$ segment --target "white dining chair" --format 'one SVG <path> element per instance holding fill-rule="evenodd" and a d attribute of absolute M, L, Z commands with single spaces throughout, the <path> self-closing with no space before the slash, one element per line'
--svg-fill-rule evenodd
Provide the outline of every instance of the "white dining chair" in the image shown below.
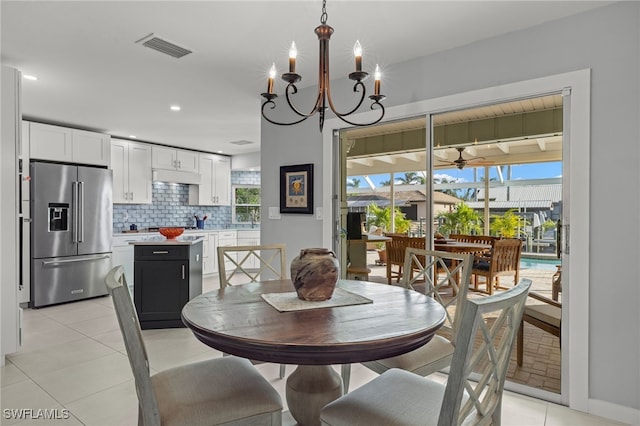
<path fill-rule="evenodd" d="M 434 298 L 445 308 L 446 318 L 442 329 L 451 335 L 450 339 L 439 334 L 435 335 L 429 343 L 411 352 L 394 357 L 361 363 L 374 372 L 381 374 L 392 368 L 399 368 L 422 376 L 426 376 L 449 366 L 454 352 L 454 343 L 458 328 L 462 302 L 466 297 L 470 279 L 473 258 L 472 254 L 461 254 L 408 247 L 405 252 L 404 273 L 401 280 L 401 285 L 410 289 L 418 288 L 418 284 L 424 285 L 424 293 Z M 344 364 L 341 368 L 344 392 L 348 393 L 350 377 L 350 364 Z M 447 287 L 451 287 L 451 291 L 446 291 Z"/>
<path fill-rule="evenodd" d="M 122 266 L 117 266 L 110 271 L 105 279 L 107 288 L 112 297 L 116 314 L 134 377 L 139 406 L 138 424 L 146 426 L 170 426 L 227 424 L 242 425 L 280 425 L 282 421 L 282 402 L 279 394 L 248 360 L 231 356 L 207 360 L 179 366 L 150 375 L 149 362 L 137 314 L 128 289 Z"/>
<path fill-rule="evenodd" d="M 238 285 L 265 280 L 287 278 L 286 257 L 286 246 L 282 244 L 270 244 L 266 245 L 244 246 L 219 246 L 217 249 L 220 289 L 230 285 Z M 286 364 L 280 364 L 279 373 L 279 378 L 284 378 L 286 371 Z M 257 364 L 258 361 L 251 361 Z"/>
<path fill-rule="evenodd" d="M 529 279 L 521 279 L 518 285 L 509 290 L 486 297 L 465 300 L 456 341 L 455 350 L 446 384 L 399 369 L 391 369 L 352 392 L 341 397 L 325 406 L 321 412 L 321 424 L 334 426 L 367 426 L 376 425 L 395 426 L 436 425 L 440 426 L 493 424 L 500 425 L 501 421 L 502 395 L 514 339 L 520 323 L 526 299 L 531 283 Z"/>

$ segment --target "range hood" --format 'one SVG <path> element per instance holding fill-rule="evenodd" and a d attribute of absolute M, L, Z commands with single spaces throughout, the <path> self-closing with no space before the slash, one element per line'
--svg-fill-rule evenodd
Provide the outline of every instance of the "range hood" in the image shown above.
<path fill-rule="evenodd" d="M 193 184 L 199 185 L 201 182 L 201 175 L 197 173 L 188 172 L 171 170 L 157 169 L 153 169 L 152 174 L 152 180 L 154 181 L 170 183 Z"/>

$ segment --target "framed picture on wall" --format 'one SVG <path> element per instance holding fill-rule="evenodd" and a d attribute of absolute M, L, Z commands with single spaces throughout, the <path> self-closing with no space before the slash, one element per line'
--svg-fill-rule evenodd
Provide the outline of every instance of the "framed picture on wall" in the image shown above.
<path fill-rule="evenodd" d="M 301 164 L 303 165 L 283 166 L 280 167 L 280 213 L 288 213 L 313 214 L 313 164 Z"/>

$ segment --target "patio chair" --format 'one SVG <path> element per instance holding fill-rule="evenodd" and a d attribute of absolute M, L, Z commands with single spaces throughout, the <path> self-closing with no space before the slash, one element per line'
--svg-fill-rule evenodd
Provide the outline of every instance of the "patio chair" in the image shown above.
<path fill-rule="evenodd" d="M 478 290 L 478 277 L 484 277 L 486 284 L 486 293 L 493 294 L 494 288 L 500 288 L 499 277 L 513 275 L 514 277 L 514 285 L 518 282 L 519 278 L 520 258 L 522 246 L 522 242 L 518 239 L 501 239 L 494 241 L 490 256 L 479 260 L 475 262 L 472 270 L 474 290 Z"/>
<path fill-rule="evenodd" d="M 442 329 L 451 335 L 450 339 L 436 334 L 429 343 L 411 352 L 394 357 L 361 363 L 366 367 L 380 374 L 392 368 L 399 368 L 422 376 L 426 376 L 449 366 L 454 352 L 454 343 L 458 330 L 462 307 L 461 301 L 465 300 L 471 272 L 472 255 L 420 249 L 408 247 L 405 252 L 405 271 L 413 271 L 412 275 L 407 273 L 402 278 L 402 287 L 416 290 L 415 285 L 424 282 L 424 293 L 434 298 L 446 309 L 446 319 Z M 348 392 L 350 377 L 350 365 L 346 364 L 342 366 L 342 374 L 344 393 Z M 445 295 L 444 287 L 452 286 L 452 295 Z"/>
<path fill-rule="evenodd" d="M 287 275 L 286 260 L 286 246 L 282 244 L 270 244 L 268 245 L 246 246 L 219 246 L 217 250 L 220 288 L 224 288 L 228 285 L 240 285 L 252 282 L 279 279 L 286 279 Z M 286 371 L 286 364 L 280 364 L 279 377 L 284 378 Z M 252 363 L 259 363 L 257 360 Z"/>
<path fill-rule="evenodd" d="M 216 358 L 175 367 L 150 375 L 149 363 L 138 318 L 127 286 L 123 266 L 117 266 L 110 271 L 104 280 L 111 296 L 135 381 L 135 386 L 139 404 L 138 424 L 148 426 L 232 424 L 270 425 L 281 424 L 282 416 L 282 401 L 278 393 L 251 364 L 248 360 L 236 357 Z"/>
<path fill-rule="evenodd" d="M 529 293 L 529 296 L 537 302 L 525 306 L 522 320 L 518 331 L 517 344 L 517 365 L 522 367 L 524 355 L 524 322 L 531 324 L 557 337 L 561 340 L 561 328 L 562 304 L 558 302 L 536 293 Z"/>
<path fill-rule="evenodd" d="M 562 269 L 561 271 L 562 266 L 560 265 L 556 265 L 557 271 L 553 274 L 552 279 L 552 298 L 555 302 L 559 300 L 559 294 L 562 290 L 561 279 L 562 281 Z"/>
<path fill-rule="evenodd" d="M 425 238 L 421 237 L 409 237 L 405 235 L 393 234 L 386 234 L 392 238 L 391 241 L 386 241 L 387 261 L 387 278 L 388 284 L 392 284 L 393 277 L 398 284 L 403 276 L 403 271 L 405 260 L 405 256 L 406 248 L 409 247 L 424 249 L 425 247 Z M 393 266 L 397 266 L 398 270 L 393 272 Z"/>
<path fill-rule="evenodd" d="M 465 300 L 449 375 L 446 385 L 400 369 L 391 369 L 352 392 L 341 397 L 325 406 L 321 413 L 321 424 L 333 426 L 412 425 L 436 424 L 443 426 L 466 424 L 490 424 L 499 425 L 501 421 L 502 395 L 513 343 L 522 315 L 527 294 L 531 285 L 531 280 L 523 279 L 514 287 L 507 291 L 486 297 Z"/>
<path fill-rule="evenodd" d="M 485 235 L 477 235 L 455 234 L 450 234 L 449 238 L 460 242 L 477 243 L 491 245 L 489 246 L 493 247 L 494 242 L 500 239 L 500 237 L 491 236 Z M 491 249 L 490 249 L 480 253 L 475 253 L 474 257 L 476 261 L 480 261 L 484 258 L 490 257 Z"/>

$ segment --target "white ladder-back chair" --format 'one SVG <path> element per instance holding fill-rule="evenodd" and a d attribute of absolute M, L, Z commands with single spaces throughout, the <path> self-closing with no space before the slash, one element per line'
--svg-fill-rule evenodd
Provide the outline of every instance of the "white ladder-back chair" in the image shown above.
<path fill-rule="evenodd" d="M 454 352 L 454 345 L 451 341 L 455 339 L 461 314 L 461 301 L 466 298 L 471 272 L 473 258 L 471 254 L 458 254 L 449 252 L 426 250 L 417 248 L 407 247 L 405 253 L 404 273 L 401 280 L 401 285 L 410 289 L 415 289 L 414 285 L 424 285 L 424 293 L 434 298 L 445 308 L 446 318 L 443 328 L 451 334 L 452 340 L 437 334 L 425 345 L 413 351 L 399 356 L 361 363 L 366 367 L 380 374 L 392 368 L 399 368 L 422 376 L 426 376 L 449 366 Z M 344 389 L 344 393 L 348 392 L 350 377 L 350 365 L 343 365 L 341 369 Z M 452 287 L 450 292 L 445 287 Z"/>
<path fill-rule="evenodd" d="M 245 246 L 222 246 L 217 248 L 219 277 L 220 289 L 229 285 L 239 285 L 252 282 L 287 278 L 286 257 L 286 246 L 282 244 L 271 244 L 267 245 Z M 280 364 L 279 377 L 284 378 L 286 371 L 286 364 Z"/>
<path fill-rule="evenodd" d="M 225 246 L 217 248 L 220 287 L 223 288 L 228 285 L 243 284 L 252 282 L 287 278 L 286 257 L 286 246 L 283 244 L 270 244 L 268 245 L 244 246 Z"/>
<path fill-rule="evenodd" d="M 391 369 L 352 392 L 341 397 L 325 406 L 321 413 L 321 424 L 334 426 L 363 426 L 380 425 L 391 426 L 436 425 L 440 426 L 489 424 L 500 425 L 503 389 L 514 339 L 520 323 L 531 280 L 523 279 L 512 289 L 489 296 L 465 300 L 454 352 L 446 385 L 400 369 Z"/>
<path fill-rule="evenodd" d="M 217 358 L 167 369 L 151 376 L 149 369 L 149 363 L 136 311 L 127 286 L 123 266 L 117 266 L 110 271 L 105 279 L 107 288 L 112 297 L 117 317 L 134 377 L 139 404 L 139 425 L 150 426 L 233 424 L 234 425 L 280 425 L 282 421 L 282 402 L 278 393 L 248 360 L 236 357 Z"/>

